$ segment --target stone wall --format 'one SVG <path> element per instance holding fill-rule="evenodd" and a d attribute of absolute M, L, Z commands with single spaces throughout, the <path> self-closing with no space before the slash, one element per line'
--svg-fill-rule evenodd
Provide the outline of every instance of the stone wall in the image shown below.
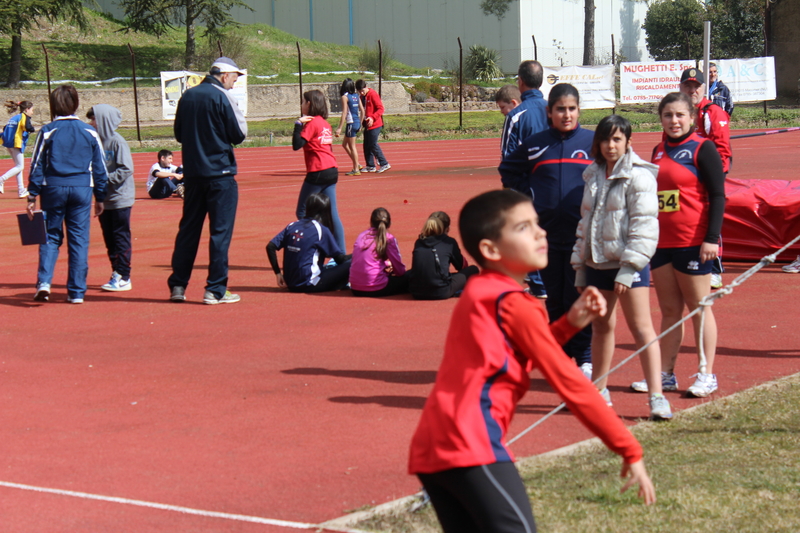
<path fill-rule="evenodd" d="M 284 84 L 280 85 L 248 85 L 248 119 L 254 120 L 298 116 L 300 112 L 300 96 L 298 84 Z M 123 114 L 123 125 L 135 124 L 134 92 L 132 88 L 108 89 L 85 89 L 78 87 L 81 105 L 76 116 L 85 117 L 86 111 L 93 105 L 101 103 L 109 104 L 121 110 Z M 172 122 L 162 120 L 160 88 L 138 88 L 139 115 L 141 124 L 164 124 Z M 22 89 L 13 91 L 4 91 L 3 100 L 31 100 L 35 107 L 34 123 L 38 125 L 49 122 L 49 107 L 46 89 Z M 382 85 L 382 98 L 387 114 L 408 113 L 410 98 L 400 82 L 384 81 Z M 330 109 L 333 116 L 341 112 L 341 102 L 339 94 L 340 83 L 312 83 L 303 85 L 303 91 L 315 89 L 322 90 L 329 98 Z M 373 82 L 369 86 L 377 91 L 377 83 Z"/>

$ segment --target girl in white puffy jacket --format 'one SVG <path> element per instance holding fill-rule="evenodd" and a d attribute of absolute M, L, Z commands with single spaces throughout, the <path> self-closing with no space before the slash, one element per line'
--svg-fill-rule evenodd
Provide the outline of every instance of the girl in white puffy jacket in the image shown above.
<path fill-rule="evenodd" d="M 576 271 L 576 287 L 580 293 L 587 286 L 597 286 L 608 301 L 608 314 L 593 321 L 592 353 L 593 380 L 610 406 L 607 378 L 597 379 L 609 371 L 615 347 L 616 303 L 619 299 L 627 323 L 633 335 L 637 349 L 656 338 L 651 316 L 649 300 L 650 273 L 649 262 L 657 247 L 659 232 L 658 221 L 657 166 L 641 159 L 630 147 L 631 126 L 628 120 L 618 115 L 610 115 L 601 120 L 595 132 L 592 148 L 593 163 L 583 173 L 585 184 L 577 235 L 571 262 Z M 640 359 L 650 392 L 650 418 L 662 420 L 672 418 L 670 404 L 662 394 L 660 350 L 658 343 L 654 343 L 641 353 Z"/>

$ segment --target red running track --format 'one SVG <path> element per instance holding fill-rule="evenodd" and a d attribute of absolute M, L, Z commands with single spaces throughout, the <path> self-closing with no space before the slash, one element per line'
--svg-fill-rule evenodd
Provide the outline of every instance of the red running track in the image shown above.
<path fill-rule="evenodd" d="M 148 199 L 144 190 L 144 174 L 155 159 L 155 154 L 135 154 L 138 199 L 133 211 L 133 291 L 114 295 L 97 290 L 110 273 L 97 223 L 93 224 L 88 293 L 84 306 L 65 303 L 66 249 L 57 266 L 51 303 L 32 302 L 37 260 L 36 248 L 20 247 L 14 217 L 24 206 L 10 191 L 0 199 L 0 403 L 0 530 L 16 532 L 221 532 L 290 531 L 289 523 L 261 523 L 132 505 L 136 501 L 295 523 L 318 524 L 364 506 L 380 504 L 416 492 L 419 483 L 405 473 L 408 443 L 435 376 L 452 302 L 415 302 L 406 297 L 377 300 L 354 299 L 347 294 L 299 295 L 278 291 L 263 249 L 269 239 L 291 220 L 303 173 L 302 156 L 285 147 L 238 149 L 240 202 L 231 255 L 231 289 L 243 296 L 240 304 L 214 307 L 201 305 L 207 253 L 201 248 L 186 304 L 168 303 L 166 279 L 182 201 Z M 498 141 L 491 139 L 383 144 L 393 168 L 387 173 L 342 178 L 337 193 L 349 243 L 367 226 L 370 210 L 382 205 L 392 213 L 394 233 L 406 258 L 428 213 L 442 208 L 456 220 L 460 206 L 471 196 L 497 186 Z M 722 396 L 800 370 L 797 293 L 800 276 L 786 275 L 772 265 L 714 307 L 720 329 L 718 372 Z M 797 152 L 800 135 L 787 134 L 735 141 L 735 177 L 793 179 L 796 175 L 788 154 Z M 519 457 L 533 455 L 590 437 L 568 413 L 560 413 L 512 446 Z M 630 424 L 647 414 L 646 397 L 628 392 L 627 385 L 641 375 L 635 360 L 609 380 L 616 410 Z M 520 432 L 557 405 L 558 399 L 538 377 L 519 408 L 510 435 Z M 684 390 L 696 363 L 690 326 L 677 372 Z M 119 498 L 125 502 L 99 501 L 76 495 L 36 492 L 10 483 Z M 617 360 L 632 352 L 633 342 L 620 319 Z M 659 136 L 639 133 L 633 139 L 640 154 L 647 155 Z M 679 410 L 703 402 L 672 393 L 669 398 Z M 734 263 L 724 277 L 727 282 L 747 267 Z M 343 150 L 336 148 L 341 166 L 347 168 Z M 659 314 L 653 294 L 654 319 Z"/>

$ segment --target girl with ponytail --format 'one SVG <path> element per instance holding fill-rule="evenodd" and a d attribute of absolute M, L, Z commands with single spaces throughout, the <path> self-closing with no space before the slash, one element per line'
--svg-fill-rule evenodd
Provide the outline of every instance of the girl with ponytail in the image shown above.
<path fill-rule="evenodd" d="M 361 296 L 381 297 L 408 292 L 409 274 L 402 260 L 396 238 L 387 231 L 391 225 L 391 216 L 385 208 L 379 207 L 372 212 L 370 219 L 370 228 L 359 235 L 354 245 L 350 275 L 351 288 L 354 295 Z"/>
<path fill-rule="evenodd" d="M 23 174 L 24 168 L 24 153 L 29 135 L 35 131 L 31 121 L 33 113 L 33 103 L 29 101 L 23 101 L 17 102 L 9 101 L 4 104 L 10 114 L 20 111 L 11 117 L 3 130 L 2 138 L 3 144 L 10 154 L 14 166 L 0 177 L 0 194 L 4 194 L 4 182 L 11 177 L 17 176 L 17 185 L 19 198 L 24 198 L 28 196 L 28 192 L 24 184 Z"/>

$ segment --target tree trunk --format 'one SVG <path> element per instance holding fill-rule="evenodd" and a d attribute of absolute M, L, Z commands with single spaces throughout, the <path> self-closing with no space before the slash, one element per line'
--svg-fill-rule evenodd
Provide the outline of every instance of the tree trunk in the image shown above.
<path fill-rule="evenodd" d="M 12 36 L 11 45 L 11 58 L 7 81 L 7 88 L 15 89 L 18 88 L 21 76 L 22 43 L 21 28 Z"/>
<path fill-rule="evenodd" d="M 584 36 L 584 44 L 583 65 L 594 65 L 595 61 L 595 0 L 585 0 L 585 13 Z"/>
<path fill-rule="evenodd" d="M 186 26 L 186 38 L 185 59 L 184 64 L 186 69 L 190 69 L 194 66 L 196 51 L 195 24 L 196 14 L 194 8 L 194 4 L 193 0 L 186 0 L 186 16 L 185 20 Z"/>

